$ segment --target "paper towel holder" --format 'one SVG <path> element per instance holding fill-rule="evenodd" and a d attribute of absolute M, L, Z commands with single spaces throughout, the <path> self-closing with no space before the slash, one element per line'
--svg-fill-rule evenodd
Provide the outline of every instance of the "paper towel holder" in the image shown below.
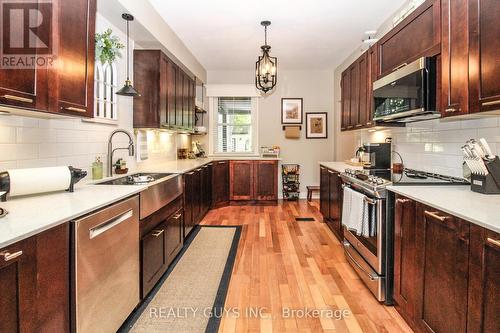
<path fill-rule="evenodd" d="M 285 125 L 281 127 L 283 128 L 282 129 L 283 131 L 286 130 L 287 127 L 299 127 L 300 132 L 302 129 L 302 125 Z"/>

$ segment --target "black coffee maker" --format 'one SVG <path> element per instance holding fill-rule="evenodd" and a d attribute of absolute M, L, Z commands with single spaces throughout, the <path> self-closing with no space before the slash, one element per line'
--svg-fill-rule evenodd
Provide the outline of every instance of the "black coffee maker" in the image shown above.
<path fill-rule="evenodd" d="M 391 143 L 369 143 L 363 145 L 364 149 L 364 154 L 367 158 L 364 158 L 363 169 L 391 169 Z"/>

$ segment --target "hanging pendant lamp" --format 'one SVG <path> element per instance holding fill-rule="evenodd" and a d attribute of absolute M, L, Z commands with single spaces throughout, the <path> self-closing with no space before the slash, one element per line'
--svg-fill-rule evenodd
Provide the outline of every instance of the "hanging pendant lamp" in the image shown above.
<path fill-rule="evenodd" d="M 265 34 L 265 44 L 261 48 L 263 55 L 258 57 L 258 61 L 256 63 L 256 73 L 255 82 L 256 88 L 265 93 L 271 90 L 275 87 L 277 80 L 277 57 L 271 57 L 269 54 L 271 47 L 267 43 L 267 27 L 272 23 L 269 21 L 262 21 L 260 25 L 264 26 Z"/>
<path fill-rule="evenodd" d="M 132 97 L 141 96 L 140 95 L 136 89 L 132 86 L 132 83 L 129 76 L 129 22 L 134 20 L 134 17 L 129 14 L 125 13 L 121 15 L 123 19 L 126 20 L 127 30 L 127 78 L 124 85 L 120 90 L 116 92 L 117 95 L 128 96 Z"/>

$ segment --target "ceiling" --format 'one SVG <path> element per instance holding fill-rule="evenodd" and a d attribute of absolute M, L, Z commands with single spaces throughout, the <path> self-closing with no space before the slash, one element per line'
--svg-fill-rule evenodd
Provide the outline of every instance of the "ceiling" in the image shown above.
<path fill-rule="evenodd" d="M 330 69 L 336 67 L 360 45 L 365 31 L 376 29 L 406 2 L 405 0 L 257 0 L 250 1 L 232 0 L 187 0 L 179 1 L 149 0 L 164 19 L 207 70 L 253 70 L 256 59 L 264 42 L 264 31 L 260 24 L 261 20 L 271 20 L 272 24 L 268 30 L 268 43 L 272 46 L 271 55 L 278 57 L 279 67 L 293 70 L 316 69 Z"/>

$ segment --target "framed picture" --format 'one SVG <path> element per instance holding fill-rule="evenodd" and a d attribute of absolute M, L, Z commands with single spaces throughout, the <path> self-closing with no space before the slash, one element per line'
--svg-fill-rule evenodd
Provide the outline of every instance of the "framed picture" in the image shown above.
<path fill-rule="evenodd" d="M 323 139 L 328 137 L 327 122 L 327 112 L 319 112 L 317 113 L 306 113 L 306 139 Z"/>
<path fill-rule="evenodd" d="M 281 98 L 281 124 L 302 124 L 303 108 L 303 98 Z"/>

